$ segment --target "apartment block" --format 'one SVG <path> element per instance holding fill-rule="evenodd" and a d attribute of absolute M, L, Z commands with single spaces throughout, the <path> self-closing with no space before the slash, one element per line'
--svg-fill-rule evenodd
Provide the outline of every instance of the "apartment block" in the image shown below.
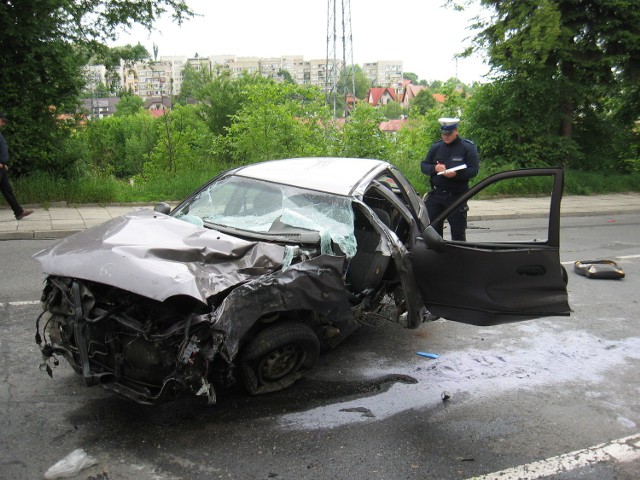
<path fill-rule="evenodd" d="M 207 70 L 215 75 L 227 71 L 233 79 L 245 73 L 261 75 L 272 78 L 278 78 L 280 71 L 287 71 L 296 83 L 324 88 L 331 79 L 333 66 L 325 59 L 317 59 L 305 60 L 303 56 L 297 55 L 265 58 L 257 57 L 237 57 L 233 55 L 218 55 L 207 57 L 163 56 L 157 61 L 138 62 L 132 65 L 121 61 L 119 76 L 121 87 L 145 99 L 174 95 L 180 92 L 184 68 L 188 65 L 198 71 Z M 379 61 L 364 64 L 363 70 L 372 85 L 394 89 L 399 95 L 402 91 L 402 61 Z M 339 72 L 342 68 L 342 64 L 336 66 Z"/>
<path fill-rule="evenodd" d="M 120 70 L 120 82 L 123 89 L 141 97 L 144 99 L 166 95 L 170 95 L 179 90 L 181 78 L 180 74 L 184 66 L 184 60 L 167 59 L 166 61 L 140 62 L 133 64 L 127 64 L 121 61 Z"/>
<path fill-rule="evenodd" d="M 296 84 L 310 84 L 311 78 L 310 62 L 304 60 L 303 56 L 285 56 L 281 58 L 281 68 L 289 73 Z"/>
<path fill-rule="evenodd" d="M 106 76 L 107 74 L 105 65 L 88 65 L 84 67 L 84 76 L 87 82 L 87 87 L 90 89 L 95 89 L 99 83 L 107 84 Z"/>
<path fill-rule="evenodd" d="M 389 88 L 393 88 L 398 96 L 403 92 L 403 61 L 392 61 L 380 60 L 380 61 L 369 63 L 365 63 L 362 68 L 365 75 L 372 85 L 379 87 Z"/>

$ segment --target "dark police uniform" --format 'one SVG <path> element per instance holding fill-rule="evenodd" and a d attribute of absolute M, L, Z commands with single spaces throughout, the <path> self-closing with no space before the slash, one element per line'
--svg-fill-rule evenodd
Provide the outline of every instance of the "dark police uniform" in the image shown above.
<path fill-rule="evenodd" d="M 460 195 L 469 189 L 469 180 L 477 175 L 479 168 L 479 158 L 475 144 L 469 140 L 458 137 L 448 144 L 441 140 L 433 144 L 421 164 L 422 173 L 430 176 L 431 189 L 425 201 L 429 218 L 433 219 L 452 204 Z M 467 213 L 468 208 L 466 203 L 446 218 L 451 228 L 451 236 L 452 240 L 466 241 Z M 435 166 L 439 163 L 444 164 L 447 169 L 466 164 L 467 168 L 456 171 L 456 177 L 448 178 L 443 175 L 436 175 Z M 443 237 L 443 223 L 433 225 L 438 233 Z"/>

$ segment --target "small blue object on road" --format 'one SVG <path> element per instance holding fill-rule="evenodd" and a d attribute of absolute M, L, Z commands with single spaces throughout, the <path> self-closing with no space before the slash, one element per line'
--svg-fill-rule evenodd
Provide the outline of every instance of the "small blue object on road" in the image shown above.
<path fill-rule="evenodd" d="M 434 353 L 422 352 L 418 351 L 420 352 L 416 352 L 417 355 L 433 359 L 435 359 L 439 358 L 439 355 Z"/>

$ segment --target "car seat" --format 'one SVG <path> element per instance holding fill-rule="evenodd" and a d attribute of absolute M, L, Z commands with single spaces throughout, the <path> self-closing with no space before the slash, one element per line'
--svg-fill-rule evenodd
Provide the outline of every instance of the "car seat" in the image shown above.
<path fill-rule="evenodd" d="M 377 250 L 381 240 L 380 235 L 373 227 L 370 222 L 358 208 L 354 208 L 354 233 L 357 244 L 357 253 L 350 261 L 347 277 L 347 283 L 355 294 L 376 287 L 382 279 L 388 266 L 391 257 L 383 254 Z M 388 213 L 383 210 L 373 209 L 380 220 L 388 223 L 390 219 Z"/>

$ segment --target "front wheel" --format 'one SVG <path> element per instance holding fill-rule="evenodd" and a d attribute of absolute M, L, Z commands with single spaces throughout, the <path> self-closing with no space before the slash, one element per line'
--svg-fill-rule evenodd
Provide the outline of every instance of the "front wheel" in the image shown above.
<path fill-rule="evenodd" d="M 310 327 L 298 322 L 283 322 L 268 327 L 258 333 L 247 345 L 241 354 L 240 365 L 242 376 L 242 383 L 249 393 L 256 395 L 285 389 L 294 383 L 314 366 L 319 355 L 320 345 L 318 337 Z"/>

